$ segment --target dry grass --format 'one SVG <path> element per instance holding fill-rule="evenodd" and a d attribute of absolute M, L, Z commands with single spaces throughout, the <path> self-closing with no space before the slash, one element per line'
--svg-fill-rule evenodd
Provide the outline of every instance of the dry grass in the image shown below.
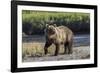
<path fill-rule="evenodd" d="M 22 48 L 22 52 L 23 56 L 22 54 L 23 57 L 30 56 L 43 56 L 44 54 L 44 49 L 43 49 L 45 44 L 43 43 L 38 43 L 34 42 L 36 43 L 32 42 L 34 43 L 23 43 Z M 53 55 L 55 51 L 55 45 L 52 44 L 48 49 L 48 54 Z M 64 49 L 62 45 L 59 51 L 59 53 L 63 53 L 64 51 Z"/>
<path fill-rule="evenodd" d="M 56 61 L 60 60 L 64 60 L 79 59 L 85 59 L 90 58 L 90 48 L 91 47 L 87 46 L 73 47 L 73 54 L 69 55 L 68 54 L 62 55 L 60 55 L 64 52 L 64 48 L 65 47 L 61 46 L 59 51 L 59 55 L 55 57 L 56 56 L 51 56 L 54 55 L 55 50 L 55 46 L 53 45 L 51 45 L 48 49 L 48 55 L 46 56 L 44 55 L 44 51 L 43 46 L 44 48 L 44 43 L 40 43 L 39 41 L 39 43 L 33 42 L 31 43 L 23 43 L 22 50 L 23 62 L 29 62 L 33 61 L 31 62 L 36 61 L 49 61 L 58 60 Z"/>

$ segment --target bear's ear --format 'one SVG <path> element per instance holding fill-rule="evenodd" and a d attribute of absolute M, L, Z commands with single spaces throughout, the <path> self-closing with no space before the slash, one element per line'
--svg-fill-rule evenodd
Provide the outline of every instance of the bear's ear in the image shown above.
<path fill-rule="evenodd" d="M 58 25 L 54 24 L 54 28 L 55 27 Z"/>

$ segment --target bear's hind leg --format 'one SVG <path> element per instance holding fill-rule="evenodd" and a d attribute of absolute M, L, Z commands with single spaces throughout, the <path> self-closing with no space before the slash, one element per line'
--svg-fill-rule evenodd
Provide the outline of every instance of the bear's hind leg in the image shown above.
<path fill-rule="evenodd" d="M 68 43 L 65 43 L 64 46 L 64 54 L 68 54 Z"/>
<path fill-rule="evenodd" d="M 68 54 L 72 54 L 73 50 L 72 49 L 72 42 L 69 42 L 68 45 Z"/>

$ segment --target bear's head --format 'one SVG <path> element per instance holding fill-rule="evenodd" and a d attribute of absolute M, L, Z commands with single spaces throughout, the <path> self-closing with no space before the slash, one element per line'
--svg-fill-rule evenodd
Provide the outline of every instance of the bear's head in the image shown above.
<path fill-rule="evenodd" d="M 55 34 L 56 30 L 55 32 L 56 28 L 56 24 L 50 25 L 51 24 L 46 24 L 46 32 L 49 34 Z"/>

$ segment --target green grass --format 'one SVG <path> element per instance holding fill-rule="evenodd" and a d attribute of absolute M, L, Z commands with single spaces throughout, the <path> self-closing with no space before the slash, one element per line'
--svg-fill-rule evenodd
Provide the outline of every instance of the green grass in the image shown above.
<path fill-rule="evenodd" d="M 44 11 L 46 12 L 42 11 L 35 11 L 23 10 L 22 12 L 22 16 L 23 28 L 23 32 L 30 31 L 30 28 L 32 28 L 32 34 L 38 34 L 42 33 L 43 35 L 43 31 L 45 27 L 46 23 L 50 22 L 51 20 L 55 22 L 57 25 L 58 26 L 62 25 L 71 27 L 73 31 L 77 31 L 75 30 L 82 31 L 80 29 L 84 27 L 82 26 L 85 26 L 85 30 L 88 30 L 89 31 L 90 18 L 90 14 L 88 13 L 82 13 L 68 12 L 48 12 Z M 76 30 L 76 25 L 78 27 Z M 31 24 L 30 25 L 30 26 L 27 25 Z"/>

